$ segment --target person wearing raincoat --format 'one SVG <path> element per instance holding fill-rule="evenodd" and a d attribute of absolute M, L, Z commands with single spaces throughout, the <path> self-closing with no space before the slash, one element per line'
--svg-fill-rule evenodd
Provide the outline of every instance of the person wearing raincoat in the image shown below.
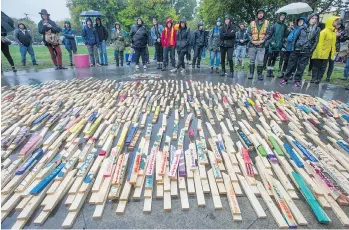
<path fill-rule="evenodd" d="M 66 46 L 65 47 L 69 54 L 70 66 L 73 66 L 73 55 L 71 54 L 76 54 L 77 52 L 77 47 L 75 39 L 76 33 L 77 32 L 73 29 L 71 27 L 70 21 L 65 21 L 64 27 L 62 31 L 64 38 L 62 43 Z"/>
<path fill-rule="evenodd" d="M 119 67 L 121 64 L 121 67 L 123 67 L 124 57 L 124 51 L 127 45 L 126 40 L 127 42 L 127 33 L 121 27 L 119 22 L 116 22 L 114 26 L 115 30 L 115 31 L 112 32 L 111 36 L 112 46 L 114 49 L 114 57 L 116 62 L 116 66 Z"/>

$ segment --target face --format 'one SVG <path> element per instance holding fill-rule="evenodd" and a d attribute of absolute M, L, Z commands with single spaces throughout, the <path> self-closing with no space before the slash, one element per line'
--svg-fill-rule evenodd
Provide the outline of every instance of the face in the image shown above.
<path fill-rule="evenodd" d="M 203 26 L 199 26 L 199 30 L 203 30 Z"/>
<path fill-rule="evenodd" d="M 264 15 L 264 12 L 261 11 L 257 13 L 259 14 L 257 15 L 258 19 L 263 19 Z"/>
<path fill-rule="evenodd" d="M 24 25 L 22 24 L 20 24 L 19 27 L 20 29 L 24 29 Z"/>
<path fill-rule="evenodd" d="M 42 17 L 45 21 L 46 20 L 48 19 L 48 15 L 44 14 L 43 13 Z"/>
<path fill-rule="evenodd" d="M 333 26 L 336 27 L 337 27 L 339 20 L 340 19 L 336 19 L 333 23 Z"/>
<path fill-rule="evenodd" d="M 90 26 L 91 25 L 91 21 L 89 19 L 86 23 L 88 23 L 86 24 Z"/>
<path fill-rule="evenodd" d="M 66 22 L 65 27 L 68 28 L 69 26 L 68 22 L 67 24 Z"/>
<path fill-rule="evenodd" d="M 101 23 L 100 19 L 96 19 L 96 23 L 99 25 Z"/>
<path fill-rule="evenodd" d="M 225 24 L 228 25 L 230 23 L 230 19 L 228 18 L 225 19 Z"/>
<path fill-rule="evenodd" d="M 116 29 L 120 29 L 120 25 L 118 24 L 116 24 L 115 27 Z"/>
<path fill-rule="evenodd" d="M 167 24 L 167 27 L 171 27 L 172 25 L 171 21 L 170 23 L 169 21 Z"/>
<path fill-rule="evenodd" d="M 142 20 L 140 19 L 138 19 L 137 22 L 138 25 L 141 25 L 142 24 Z"/>
<path fill-rule="evenodd" d="M 284 20 L 286 16 L 283 14 L 281 14 L 280 17 L 280 21 L 284 21 Z"/>
<path fill-rule="evenodd" d="M 185 23 L 183 22 L 180 23 L 181 28 L 185 28 Z"/>
<path fill-rule="evenodd" d="M 303 19 L 300 19 L 298 22 L 298 26 L 302 26 L 304 23 Z"/>
<path fill-rule="evenodd" d="M 309 21 L 310 25 L 313 25 L 317 23 L 317 16 L 313 16 Z"/>
<path fill-rule="evenodd" d="M 244 25 L 242 24 L 240 24 L 240 29 L 243 30 L 244 29 Z"/>
<path fill-rule="evenodd" d="M 153 21 L 153 25 L 156 25 L 157 23 L 157 19 L 154 18 Z"/>
<path fill-rule="evenodd" d="M 218 25 L 216 26 L 220 26 L 221 24 L 221 22 L 219 20 L 216 24 Z"/>

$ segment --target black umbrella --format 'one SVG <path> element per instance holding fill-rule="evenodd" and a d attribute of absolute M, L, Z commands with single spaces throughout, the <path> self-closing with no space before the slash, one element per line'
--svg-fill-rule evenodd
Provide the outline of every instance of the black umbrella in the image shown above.
<path fill-rule="evenodd" d="M 87 10 L 89 11 L 84 11 L 80 13 L 80 16 L 83 17 L 102 17 L 104 16 L 101 12 L 93 10 Z"/>
<path fill-rule="evenodd" d="M 11 18 L 1 11 L 1 22 L 2 32 L 4 29 L 4 32 L 8 33 L 14 30 L 15 29 L 14 26 L 14 22 Z"/>

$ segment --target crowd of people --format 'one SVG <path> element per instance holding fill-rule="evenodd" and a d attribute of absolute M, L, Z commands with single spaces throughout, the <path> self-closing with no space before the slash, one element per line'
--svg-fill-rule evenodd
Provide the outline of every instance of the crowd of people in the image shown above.
<path fill-rule="evenodd" d="M 266 13 L 263 9 L 259 9 L 254 20 L 249 23 L 246 30 L 245 24 L 241 23 L 238 27 L 232 21 L 231 15 L 226 14 L 223 20 L 218 18 L 214 27 L 206 31 L 202 22 L 197 25 L 197 29 L 191 32 L 185 19 L 181 19 L 176 25 L 170 17 L 166 20 L 164 26 L 154 17 L 150 31 L 151 40 L 155 48 L 155 56 L 158 70 L 175 72 L 179 70 L 184 73 L 190 60 L 192 68 L 200 68 L 202 52 L 206 49 L 210 52 L 210 72 L 234 77 L 234 66 L 238 65 L 245 66 L 245 59 L 248 50 L 249 64 L 249 79 L 253 79 L 256 71 L 256 77 L 260 80 L 264 80 L 263 69 L 267 70 L 266 77 L 274 77 L 274 66 L 279 57 L 280 84 L 286 84 L 293 78 L 296 87 L 300 87 L 305 70 L 308 65 L 312 77 L 310 82 L 320 84 L 328 65 L 326 81 L 329 81 L 334 68 L 334 63 L 339 48 L 339 44 L 349 39 L 345 29 L 343 20 L 336 16 L 329 17 L 326 21 L 324 27 L 319 21 L 319 15 L 314 13 L 306 17 L 299 17 L 294 25 L 292 21 L 286 24 L 287 13 L 282 12 L 277 15 L 277 20 L 273 23 L 266 19 Z M 117 66 L 124 66 L 124 51 L 129 45 L 132 51 L 127 62 L 128 66 L 135 55 L 135 69 L 140 69 L 140 57 L 145 70 L 149 59 L 148 43 L 149 37 L 149 30 L 141 18 L 137 18 L 136 24 L 132 26 L 130 33 L 123 30 L 117 21 L 110 35 L 110 43 L 114 50 L 114 56 Z M 39 33 L 43 35 L 43 43 L 47 46 L 56 69 L 67 69 L 62 64 L 62 54 L 58 34 L 62 32 L 64 38 L 62 42 L 69 53 L 70 66 L 73 66 L 73 54 L 77 54 L 77 46 L 75 41 L 76 31 L 72 29 L 69 21 L 65 22 L 63 30 L 50 19 L 50 14 L 44 9 L 39 12 L 42 19 L 38 25 Z M 108 59 L 106 47 L 109 34 L 101 19 L 97 16 L 94 26 L 91 18 L 87 18 L 81 34 L 84 42 L 87 47 L 90 59 L 90 66 L 108 65 Z M 23 23 L 19 23 L 17 28 L 14 32 L 14 38 L 19 45 L 22 64 L 26 66 L 26 52 L 30 54 L 33 65 L 37 65 L 33 48 L 31 36 Z M 13 61 L 6 46 L 6 41 L 3 40 L 6 36 L 2 31 L 2 50 L 10 63 L 14 71 L 16 71 Z M 349 78 L 349 58 L 346 58 L 344 80 Z M 230 67 L 227 72 L 226 63 Z M 178 60 L 176 65 L 176 51 Z M 235 65 L 233 59 L 235 54 Z"/>

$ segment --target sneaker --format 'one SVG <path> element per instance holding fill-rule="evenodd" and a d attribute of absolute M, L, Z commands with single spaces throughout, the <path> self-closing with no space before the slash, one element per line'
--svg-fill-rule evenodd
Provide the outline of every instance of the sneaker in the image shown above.
<path fill-rule="evenodd" d="M 211 67 L 210 73 L 213 73 L 213 67 Z"/>
<path fill-rule="evenodd" d="M 63 66 L 59 66 L 59 69 L 67 69 L 67 68 Z"/>
<path fill-rule="evenodd" d="M 262 80 L 260 81 L 264 80 L 264 79 L 263 75 L 259 75 L 258 78 L 258 80 Z"/>
<path fill-rule="evenodd" d="M 282 85 L 286 85 L 287 83 L 287 81 L 283 79 L 281 80 L 280 81 L 281 86 Z"/>
<path fill-rule="evenodd" d="M 326 82 L 330 82 L 330 79 L 326 78 L 325 81 Z"/>
<path fill-rule="evenodd" d="M 108 66 L 108 63 L 103 64 L 106 66 Z"/>
<path fill-rule="evenodd" d="M 23 66 L 27 66 L 26 65 L 25 61 L 24 63 L 22 63 Z"/>
<path fill-rule="evenodd" d="M 59 70 L 60 69 L 59 66 L 55 66 L 55 70 Z M 91 63 L 90 67 L 93 66 Z"/>
<path fill-rule="evenodd" d="M 97 62 L 96 66 L 99 67 L 102 65 L 98 63 Z"/>
<path fill-rule="evenodd" d="M 300 83 L 302 82 L 297 81 L 296 83 L 295 81 L 295 87 L 299 88 L 299 86 L 300 88 L 302 84 Z"/>
<path fill-rule="evenodd" d="M 166 67 L 163 67 L 161 71 L 166 71 L 167 70 Z"/>
<path fill-rule="evenodd" d="M 138 69 L 139 69 L 139 65 L 136 65 L 135 68 Z"/>
<path fill-rule="evenodd" d="M 186 69 L 183 69 L 179 72 L 181 73 L 185 73 L 186 71 Z"/>
<path fill-rule="evenodd" d="M 169 71 L 172 73 L 173 73 L 177 71 L 177 68 L 173 68 L 173 69 Z"/>
<path fill-rule="evenodd" d="M 320 84 L 321 81 L 320 80 L 316 80 L 315 83 L 316 84 Z"/>
<path fill-rule="evenodd" d="M 130 65 L 130 62 L 127 62 L 127 65 Z"/>
<path fill-rule="evenodd" d="M 219 68 L 216 68 L 216 73 L 219 73 Z"/>
<path fill-rule="evenodd" d="M 143 69 L 146 70 L 147 68 L 147 66 L 145 65 L 143 65 Z"/>
<path fill-rule="evenodd" d="M 37 65 L 39 64 L 35 62 L 34 64 L 33 62 L 33 65 Z"/>
<path fill-rule="evenodd" d="M 315 83 L 315 80 L 313 79 L 311 79 L 310 83 Z"/>
<path fill-rule="evenodd" d="M 70 63 L 70 66 L 73 67 L 75 65 L 72 63 Z"/>

